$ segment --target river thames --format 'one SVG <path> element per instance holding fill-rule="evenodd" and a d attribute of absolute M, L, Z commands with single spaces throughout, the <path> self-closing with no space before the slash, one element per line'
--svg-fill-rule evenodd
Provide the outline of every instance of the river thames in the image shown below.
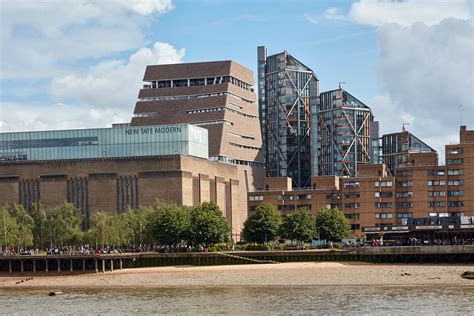
<path fill-rule="evenodd" d="M 1 314 L 36 315 L 67 314 L 93 315 L 148 314 L 235 315 L 340 314 L 363 315 L 371 314 L 386 315 L 400 314 L 409 315 L 421 314 L 428 315 L 473 315 L 474 286 L 465 286 L 302 286 L 228 287 L 183 287 L 144 289 L 104 289 L 100 290 L 68 289 L 60 296 L 49 297 L 45 289 L 10 289 L 0 290 Z"/>

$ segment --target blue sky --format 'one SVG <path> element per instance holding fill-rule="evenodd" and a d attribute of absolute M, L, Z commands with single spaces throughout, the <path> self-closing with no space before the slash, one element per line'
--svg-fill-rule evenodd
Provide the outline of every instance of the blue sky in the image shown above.
<path fill-rule="evenodd" d="M 443 153 L 444 144 L 458 141 L 459 104 L 462 104 L 462 123 L 474 127 L 473 0 L 408 0 L 392 1 L 370 0 L 154 0 L 62 0 L 20 1 L 6 0 L 0 2 L 0 131 L 36 130 L 108 126 L 112 123 L 130 120 L 146 64 L 232 59 L 256 71 L 256 46 L 265 44 L 270 55 L 285 50 L 315 71 L 319 78 L 321 91 L 335 88 L 341 80 L 349 92 L 372 107 L 376 119 L 380 121 L 382 134 L 400 130 L 402 122 L 410 123 L 409 130 Z"/>

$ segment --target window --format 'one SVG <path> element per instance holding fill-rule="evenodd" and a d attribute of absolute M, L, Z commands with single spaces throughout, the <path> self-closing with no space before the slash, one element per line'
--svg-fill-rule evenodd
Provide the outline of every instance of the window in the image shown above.
<path fill-rule="evenodd" d="M 409 218 L 413 218 L 413 213 L 411 212 L 404 212 L 400 213 L 397 213 L 397 218 L 400 219 Z"/>
<path fill-rule="evenodd" d="M 360 193 L 358 192 L 350 192 L 352 193 L 347 193 L 344 195 L 345 199 L 349 199 L 358 198 L 360 197 Z"/>
<path fill-rule="evenodd" d="M 428 207 L 444 207 L 446 206 L 446 202 L 438 201 L 431 201 L 429 202 L 428 203 Z"/>
<path fill-rule="evenodd" d="M 448 207 L 462 207 L 464 206 L 464 202 L 462 201 L 458 201 L 454 202 L 449 202 L 447 203 Z"/>
<path fill-rule="evenodd" d="M 205 85 L 205 78 L 197 78 L 193 79 L 190 79 L 190 86 L 201 86 Z"/>
<path fill-rule="evenodd" d="M 344 208 L 359 208 L 360 206 L 360 204 L 358 203 L 346 203 L 348 204 L 344 204 Z"/>
<path fill-rule="evenodd" d="M 444 191 L 429 191 L 428 194 L 429 197 L 442 197 L 446 196 L 446 192 Z"/>
<path fill-rule="evenodd" d="M 311 200 L 312 196 L 311 194 L 304 194 L 302 195 L 297 195 L 297 199 L 300 200 Z"/>
<path fill-rule="evenodd" d="M 326 195 L 326 199 L 342 199 L 342 195 L 340 194 L 332 193 L 334 194 L 330 194 Z"/>
<path fill-rule="evenodd" d="M 437 176 L 441 176 L 445 175 L 445 171 L 443 170 L 429 170 L 428 173 L 429 177 L 430 175 Z"/>
<path fill-rule="evenodd" d="M 393 207 L 393 203 L 389 202 L 376 202 L 375 205 L 376 208 L 391 208 Z"/>
<path fill-rule="evenodd" d="M 355 220 L 360 219 L 360 213 L 347 213 L 345 214 L 344 214 L 346 219 L 350 219 Z"/>
<path fill-rule="evenodd" d="M 294 196 L 292 195 L 278 195 L 277 199 L 280 200 L 293 200 L 294 198 Z"/>
<path fill-rule="evenodd" d="M 186 79 L 182 79 L 180 80 L 174 80 L 173 82 L 173 86 L 176 87 L 184 87 L 188 86 L 188 80 Z"/>
<path fill-rule="evenodd" d="M 347 182 L 349 183 L 344 183 L 344 188 L 356 188 L 360 187 L 360 183 L 358 182 Z"/>
<path fill-rule="evenodd" d="M 412 187 L 412 181 L 399 181 L 398 183 L 397 181 L 397 186 L 400 187 Z"/>
<path fill-rule="evenodd" d="M 397 208 L 412 208 L 412 203 L 410 202 L 401 202 L 397 203 Z"/>
<path fill-rule="evenodd" d="M 463 152 L 463 148 L 451 148 L 447 150 L 447 153 L 450 154 L 462 154 Z"/>
<path fill-rule="evenodd" d="M 462 186 L 464 185 L 464 181 L 462 180 L 449 180 L 448 182 L 448 186 Z"/>
<path fill-rule="evenodd" d="M 385 192 L 381 191 L 383 192 L 374 192 L 374 196 L 378 198 L 390 198 L 394 195 L 393 194 L 392 192 Z"/>
<path fill-rule="evenodd" d="M 375 216 L 376 219 L 389 219 L 393 218 L 393 214 L 391 213 L 376 213 Z"/>
<path fill-rule="evenodd" d="M 408 192 L 409 191 L 405 192 L 397 192 L 396 195 L 397 198 L 408 198 L 412 197 L 412 192 Z"/>
<path fill-rule="evenodd" d="M 459 165 L 464 163 L 464 159 L 463 158 L 459 158 L 457 159 L 447 159 L 446 163 L 448 164 L 446 165 Z"/>
<path fill-rule="evenodd" d="M 374 183 L 374 186 L 377 187 L 391 187 L 393 186 L 393 182 L 391 181 L 386 181 L 378 182 L 378 181 Z"/>
<path fill-rule="evenodd" d="M 464 174 L 464 170 L 462 169 L 454 169 L 452 170 L 448 170 L 448 175 L 462 175 Z"/>
<path fill-rule="evenodd" d="M 354 230 L 352 231 L 356 230 L 360 230 L 360 224 L 351 224 L 351 230 Z"/>
<path fill-rule="evenodd" d="M 290 211 L 295 210 L 295 205 L 278 205 L 278 210 L 283 211 Z"/>
<path fill-rule="evenodd" d="M 460 197 L 464 196 L 464 191 L 460 190 L 455 190 L 453 191 L 448 191 L 448 197 Z"/>
<path fill-rule="evenodd" d="M 256 196 L 250 195 L 249 197 L 249 201 L 263 201 L 263 196 L 259 195 L 261 196 L 255 195 Z"/>
<path fill-rule="evenodd" d="M 397 171 L 396 174 L 397 177 L 403 177 L 410 176 L 412 175 L 412 171 Z"/>
<path fill-rule="evenodd" d="M 445 181 L 437 180 L 428 180 L 427 183 L 428 186 L 443 186 L 447 183 Z"/>

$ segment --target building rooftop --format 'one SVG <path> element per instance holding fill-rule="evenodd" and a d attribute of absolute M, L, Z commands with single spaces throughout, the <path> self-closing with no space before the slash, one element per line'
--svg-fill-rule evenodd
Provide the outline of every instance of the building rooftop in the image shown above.
<path fill-rule="evenodd" d="M 191 78 L 212 77 L 230 75 L 251 85 L 254 85 L 253 71 L 231 60 L 225 60 L 223 61 L 216 61 L 174 64 L 152 65 L 147 66 L 144 76 L 143 81 L 166 80 Z"/>

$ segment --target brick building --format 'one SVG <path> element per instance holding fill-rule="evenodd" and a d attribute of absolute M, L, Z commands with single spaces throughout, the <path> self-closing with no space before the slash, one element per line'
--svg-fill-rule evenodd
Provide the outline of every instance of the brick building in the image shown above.
<path fill-rule="evenodd" d="M 297 208 L 305 207 L 315 214 L 323 207 L 337 207 L 342 210 L 351 225 L 354 236 L 361 236 L 365 232 L 383 230 L 388 227 L 403 223 L 414 218 L 474 216 L 474 130 L 467 130 L 465 126 L 461 126 L 459 144 L 446 146 L 446 166 L 439 166 L 437 152 L 423 152 L 409 153 L 408 163 L 395 168 L 395 175 L 391 176 L 384 165 L 378 164 L 359 165 L 359 178 L 343 178 L 335 176 L 311 177 L 311 188 L 300 190 L 293 190 L 289 179 L 285 177 L 265 179 L 265 189 L 248 194 L 250 214 L 260 203 L 270 203 L 284 215 L 290 214 Z"/>
<path fill-rule="evenodd" d="M 251 70 L 233 61 L 220 61 L 159 65 L 151 65 L 147 67 L 143 79 L 146 83 L 140 91 L 131 122 L 131 126 L 141 126 L 153 124 L 176 124 L 187 123 L 206 128 L 209 136 L 209 156 L 210 160 L 232 165 L 237 168 L 237 176 L 240 191 L 241 225 L 246 218 L 247 202 L 247 193 L 263 186 L 263 180 L 265 172 L 263 156 L 258 107 L 254 87 L 254 76 Z"/>
<path fill-rule="evenodd" d="M 199 127 L 187 124 L 155 125 L 143 127 L 120 127 L 93 129 L 35 132 L 0 133 L 0 203 L 18 203 L 29 209 L 33 203 L 41 202 L 46 205 L 56 205 L 67 201 L 72 203 L 83 212 L 83 228 L 87 229 L 90 216 L 97 211 L 104 211 L 114 215 L 129 208 L 153 205 L 157 198 L 183 205 L 194 206 L 204 201 L 214 201 L 219 205 L 232 227 L 233 235 L 237 238 L 240 233 L 242 222 L 246 217 L 246 209 L 242 209 L 240 203 L 240 186 L 237 166 L 208 160 L 208 147 L 207 130 Z"/>

